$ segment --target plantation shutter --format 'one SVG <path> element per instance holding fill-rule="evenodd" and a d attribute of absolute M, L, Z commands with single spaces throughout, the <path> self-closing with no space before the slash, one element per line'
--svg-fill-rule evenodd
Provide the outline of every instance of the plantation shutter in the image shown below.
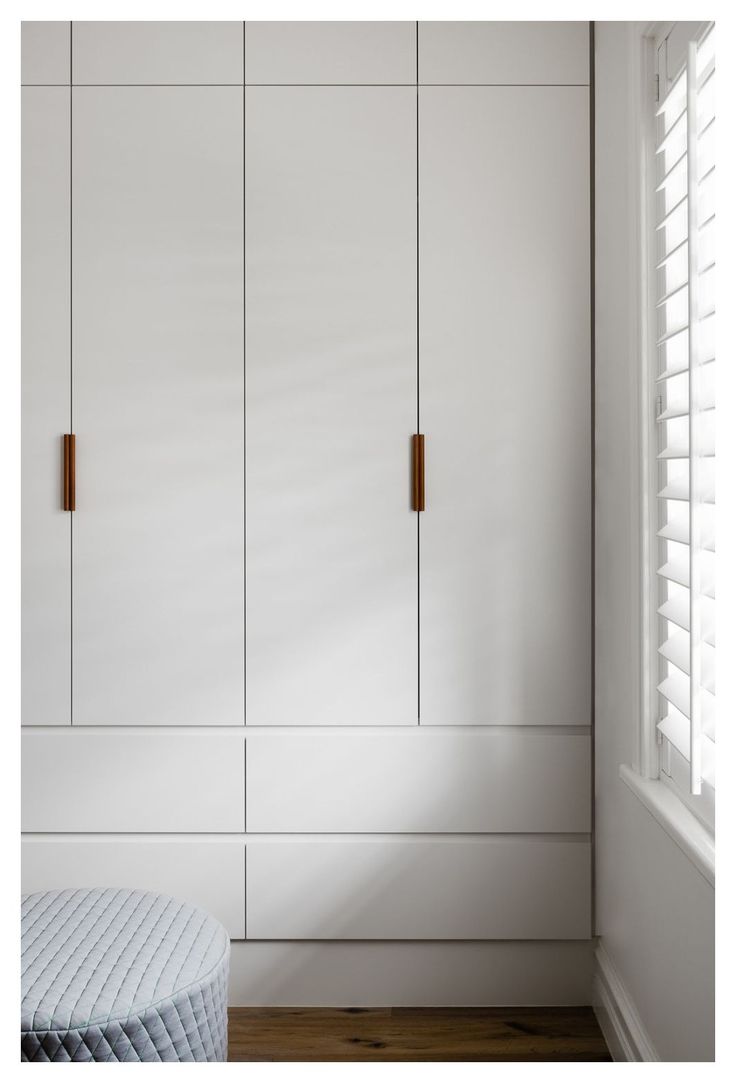
<path fill-rule="evenodd" d="M 670 770 L 674 782 L 687 785 L 691 794 L 701 794 L 702 783 L 715 786 L 715 331 L 715 64 L 713 29 L 698 43 L 688 42 L 686 65 L 658 107 L 656 117 L 655 177 L 656 283 L 656 390 L 658 441 L 658 565 L 659 589 L 658 684 L 660 711 L 657 727 L 674 762 L 689 765 L 687 772 Z"/>

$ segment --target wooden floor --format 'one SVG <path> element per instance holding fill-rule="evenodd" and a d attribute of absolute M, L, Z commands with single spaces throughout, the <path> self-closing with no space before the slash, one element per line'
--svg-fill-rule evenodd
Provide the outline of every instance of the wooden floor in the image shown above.
<path fill-rule="evenodd" d="M 229 1012 L 229 1061 L 606 1061 L 611 1059 L 591 1007 L 545 1007 L 539 1008 L 231 1008 Z"/>

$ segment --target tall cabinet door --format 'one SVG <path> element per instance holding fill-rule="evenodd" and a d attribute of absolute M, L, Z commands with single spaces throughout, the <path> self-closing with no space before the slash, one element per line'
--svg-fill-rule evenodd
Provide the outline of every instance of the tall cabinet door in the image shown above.
<path fill-rule="evenodd" d="M 416 90 L 414 86 L 246 86 L 246 722 L 258 725 L 417 724 L 417 524 L 410 507 L 410 436 L 416 425 Z M 246 24 L 246 80 L 250 66 Z"/>
<path fill-rule="evenodd" d="M 73 297 L 73 423 L 76 434 L 77 486 L 73 536 L 73 722 L 87 724 L 243 724 L 243 343 L 242 84 L 238 86 L 74 86 L 72 119 Z M 87 26 L 75 54 L 78 77 L 86 71 L 81 50 L 95 44 Z M 103 33 L 100 46 L 126 50 Z M 118 64 L 115 79 L 127 77 Z"/>
<path fill-rule="evenodd" d="M 22 720 L 25 725 L 70 723 L 71 658 L 70 643 L 71 611 L 70 578 L 71 524 L 61 502 L 61 434 L 69 430 L 70 392 L 69 323 L 70 263 L 69 208 L 69 86 L 25 85 L 22 92 Z M 56 74 L 45 66 L 33 73 L 39 80 L 50 80 Z"/>
<path fill-rule="evenodd" d="M 473 86 L 425 85 L 419 86 L 420 298 L 420 427 L 426 435 L 426 510 L 421 517 L 421 720 L 422 724 L 587 725 L 590 720 L 590 329 L 588 85 L 492 85 L 496 82 L 587 82 L 587 27 L 569 23 L 568 37 L 552 37 L 547 52 L 538 51 L 525 24 L 502 24 L 503 49 L 477 51 L 473 24 L 419 24 L 420 80 L 435 84 L 458 82 L 457 50 L 467 48 Z M 498 24 L 488 23 L 482 33 L 493 36 Z"/>

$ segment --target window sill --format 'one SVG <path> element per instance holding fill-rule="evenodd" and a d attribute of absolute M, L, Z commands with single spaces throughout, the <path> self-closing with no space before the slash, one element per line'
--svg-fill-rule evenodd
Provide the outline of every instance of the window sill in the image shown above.
<path fill-rule="evenodd" d="M 694 815 L 687 809 L 673 792 L 659 780 L 644 778 L 627 765 L 620 765 L 619 774 L 622 779 L 711 885 L 715 886 L 715 850 L 713 837 Z"/>

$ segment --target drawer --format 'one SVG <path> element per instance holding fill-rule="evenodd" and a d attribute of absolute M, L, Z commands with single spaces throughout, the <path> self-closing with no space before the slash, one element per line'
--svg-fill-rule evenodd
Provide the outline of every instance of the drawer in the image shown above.
<path fill-rule="evenodd" d="M 490 838 L 429 838 L 273 839 L 249 841 L 247 855 L 247 939 L 409 939 L 582 939 L 590 937 L 590 845 L 587 838 L 509 836 Z"/>
<path fill-rule="evenodd" d="M 358 833 L 447 832 L 468 833 L 547 832 L 576 833 L 591 830 L 590 736 L 548 733 L 520 728 L 495 731 L 443 731 L 415 728 L 409 731 L 280 733 L 247 734 L 246 830 L 261 833 Z"/>
<path fill-rule="evenodd" d="M 241 733 L 155 733 L 144 730 L 96 732 L 68 728 L 55 732 L 25 729 L 22 739 L 22 830 L 29 832 L 242 832 L 244 828 L 244 739 Z"/>
<path fill-rule="evenodd" d="M 222 922 L 232 938 L 243 939 L 245 934 L 245 847 L 242 841 L 211 838 L 206 840 L 161 838 L 143 836 L 87 837 L 66 838 L 25 838 L 22 842 L 22 892 L 30 892 L 70 888 L 89 888 L 106 886 L 141 889 L 163 893 L 193 904 L 209 912 Z"/>

